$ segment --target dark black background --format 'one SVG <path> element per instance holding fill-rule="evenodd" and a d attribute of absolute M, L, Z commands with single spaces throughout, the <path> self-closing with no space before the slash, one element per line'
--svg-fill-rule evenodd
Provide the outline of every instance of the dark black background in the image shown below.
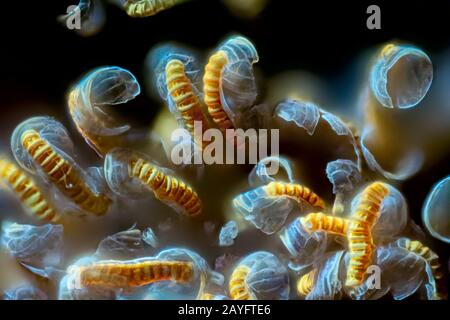
<path fill-rule="evenodd" d="M 67 5 L 76 4 L 74 0 L 64 1 L 10 1 L 1 4 L 0 37 L 0 111 L 0 134 L 2 143 L 7 142 L 7 137 L 20 117 L 39 114 L 38 104 L 49 104 L 48 112 L 64 118 L 64 101 L 66 91 L 72 82 L 89 69 L 102 65 L 117 65 L 130 70 L 141 80 L 143 79 L 143 62 L 150 48 L 160 42 L 174 40 L 201 49 L 211 49 L 228 34 L 232 32 L 241 33 L 254 41 L 260 54 L 259 66 L 267 77 L 288 69 L 304 69 L 325 78 L 336 78 L 364 50 L 387 41 L 398 39 L 413 43 L 432 54 L 450 48 L 450 1 L 435 0 L 355 1 L 325 1 L 273 0 L 259 17 L 249 20 L 233 17 L 219 0 L 196 0 L 146 19 L 132 19 L 117 7 L 107 6 L 107 24 L 98 35 L 88 38 L 80 37 L 57 23 L 55 18 L 66 11 Z M 434 173 L 422 172 L 413 181 L 405 183 L 403 190 L 408 196 L 410 208 L 416 222 L 420 221 L 420 209 L 427 193 L 438 178 L 449 174 L 449 157 L 431 169 Z M 140 95 L 133 103 L 133 107 L 129 114 L 144 124 L 150 123 L 160 104 L 147 95 Z M 382 30 L 368 30 L 366 26 L 366 7 L 371 4 L 378 4 L 382 11 Z M 448 258 L 448 247 L 436 241 L 433 245 L 443 257 L 446 265 Z"/>
<path fill-rule="evenodd" d="M 229 33 L 238 32 L 254 40 L 260 54 L 259 66 L 267 76 L 289 69 L 304 69 L 325 78 L 334 77 L 343 72 L 350 62 L 364 50 L 378 44 L 395 39 L 411 42 L 431 53 L 450 47 L 450 1 L 403 0 L 389 1 L 326 1 L 272 0 L 267 8 L 256 19 L 246 20 L 233 17 L 220 0 L 198 0 L 179 6 L 150 18 L 132 19 L 117 7 L 111 5 L 107 6 L 107 21 L 103 31 L 94 37 L 83 38 L 68 30 L 56 22 L 56 17 L 65 12 L 68 5 L 77 4 L 75 0 L 53 1 L 10 1 L 2 3 L 0 35 L 1 51 L 0 86 L 2 92 L 1 109 L 9 112 L 10 106 L 19 105 L 23 108 L 28 108 L 24 102 L 40 100 L 59 105 L 64 104 L 64 94 L 71 83 L 87 70 L 100 65 L 118 65 L 133 71 L 141 81 L 143 77 L 143 61 L 150 48 L 159 42 L 174 40 L 201 49 L 211 49 Z M 367 30 L 366 25 L 366 7 L 371 4 L 378 4 L 382 11 L 382 30 Z M 133 108 L 141 121 L 150 121 L 157 105 L 142 95 L 135 102 L 141 108 Z"/>

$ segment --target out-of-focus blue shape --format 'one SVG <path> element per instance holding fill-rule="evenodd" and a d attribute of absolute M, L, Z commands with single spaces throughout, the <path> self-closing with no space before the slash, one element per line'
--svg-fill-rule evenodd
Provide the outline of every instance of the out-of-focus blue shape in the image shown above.
<path fill-rule="evenodd" d="M 231 220 L 223 226 L 220 232 L 219 239 L 219 245 L 222 247 L 226 246 L 230 246 L 234 244 L 234 240 L 238 235 L 238 227 L 236 222 L 232 220 Z"/>
<path fill-rule="evenodd" d="M 372 68 L 370 76 L 370 87 L 377 100 L 386 108 L 396 108 L 405 109 L 415 107 L 426 95 L 431 85 L 433 77 L 433 67 L 430 59 L 425 52 L 417 48 L 409 46 L 389 44 L 384 47 Z"/>
<path fill-rule="evenodd" d="M 422 219 L 426 229 L 432 236 L 447 243 L 450 243 L 450 176 L 447 176 L 436 184 L 428 195 L 422 210 Z"/>
<path fill-rule="evenodd" d="M 143 244 L 141 240 L 141 231 L 133 227 L 128 230 L 122 231 L 107 237 L 100 242 L 96 251 L 96 255 L 102 259 L 111 259 L 124 260 L 136 258 L 142 256 L 144 253 L 144 249 Z"/>
<path fill-rule="evenodd" d="M 285 300 L 289 298 L 290 287 L 289 286 L 289 277 L 287 269 L 276 256 L 269 252 L 263 251 L 258 251 L 249 255 L 240 261 L 237 265 L 244 265 L 251 269 L 250 270 L 245 280 L 246 285 L 254 299 L 261 300 Z"/>

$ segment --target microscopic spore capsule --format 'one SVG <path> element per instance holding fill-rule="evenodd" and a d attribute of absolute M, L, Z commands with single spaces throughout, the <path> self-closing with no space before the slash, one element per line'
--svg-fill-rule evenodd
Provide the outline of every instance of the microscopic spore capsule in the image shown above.
<path fill-rule="evenodd" d="M 168 94 L 171 100 L 176 108 L 184 123 L 185 128 L 191 133 L 195 141 L 195 122 L 200 122 L 203 131 L 207 129 L 208 125 L 204 116 L 201 110 L 201 103 L 199 98 L 194 90 L 191 80 L 186 74 L 184 62 L 178 59 L 172 59 L 167 62 L 165 70 L 166 76 L 166 83 Z M 205 142 L 200 142 L 198 140 L 200 146 L 204 146 Z"/>
<path fill-rule="evenodd" d="M 140 94 L 141 90 L 138 81 L 132 73 L 122 68 L 114 66 L 107 66 L 94 69 L 87 74 L 71 88 L 67 99 L 69 113 L 78 131 L 83 137 L 87 143 L 99 156 L 104 157 L 107 152 L 114 148 L 125 144 L 130 133 L 130 125 L 119 125 L 112 115 L 110 110 L 106 109 L 120 104 L 124 104 L 133 99 Z"/>
<path fill-rule="evenodd" d="M 106 157 L 104 169 L 106 180 L 111 189 L 118 194 L 139 197 L 145 196 L 147 190 L 151 190 L 157 198 L 185 214 L 191 217 L 199 215 L 202 209 L 202 203 L 197 193 L 185 182 L 181 179 L 176 177 L 167 170 L 156 165 L 146 155 L 129 149 L 117 148 L 110 152 Z"/>
<path fill-rule="evenodd" d="M 286 268 L 277 257 L 271 253 L 264 251 L 257 251 L 247 256 L 238 262 L 230 278 L 229 287 L 230 297 L 234 300 L 283 300 L 288 299 L 290 290 L 288 272 Z"/>
<path fill-rule="evenodd" d="M 11 189 L 13 193 L 17 196 L 24 206 L 29 214 L 34 217 L 45 222 L 58 223 L 61 221 L 61 217 L 45 193 L 40 190 L 40 188 L 32 178 L 14 163 L 6 158 L 0 155 L 0 180 Z"/>
<path fill-rule="evenodd" d="M 427 54 L 418 48 L 411 46 L 392 44 L 386 44 L 381 50 L 371 71 L 370 80 L 370 84 L 372 92 L 380 104 L 387 108 L 396 108 L 405 109 L 414 107 L 419 104 L 428 92 L 432 82 L 433 76 L 433 67 L 430 59 Z"/>
<path fill-rule="evenodd" d="M 16 158 L 23 167 L 33 170 L 43 175 L 53 184 L 59 189 L 61 193 L 83 210 L 98 216 L 106 213 L 109 208 L 112 201 L 105 195 L 95 191 L 94 181 L 89 180 L 87 176 L 64 151 L 63 146 L 53 145 L 52 142 L 53 137 L 47 138 L 47 130 L 59 130 L 67 135 L 61 139 L 70 140 L 67 133 L 59 122 L 45 117 L 38 117 L 29 119 L 21 124 L 15 129 L 12 140 L 12 148 L 15 153 Z M 54 125 L 63 129 L 53 129 Z"/>
<path fill-rule="evenodd" d="M 235 128 L 236 122 L 245 110 L 253 105 L 256 98 L 256 87 L 252 64 L 258 62 L 259 58 L 256 50 L 254 46 L 247 38 L 240 36 L 232 36 L 226 40 L 210 58 L 206 66 L 203 81 L 204 100 L 210 115 L 219 128 L 223 130 Z"/>

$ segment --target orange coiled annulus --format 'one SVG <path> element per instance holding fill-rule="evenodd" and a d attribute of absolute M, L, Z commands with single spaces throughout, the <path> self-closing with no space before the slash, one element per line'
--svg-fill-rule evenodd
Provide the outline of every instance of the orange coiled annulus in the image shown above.
<path fill-rule="evenodd" d="M 166 79 L 166 84 L 168 93 L 180 115 L 185 127 L 190 133 L 194 137 L 194 141 L 201 147 L 206 146 L 207 142 L 203 142 L 201 136 L 197 137 L 209 128 L 201 109 L 201 103 L 196 93 L 195 92 L 191 81 L 186 74 L 184 64 L 181 60 L 173 59 L 168 61 L 165 69 Z M 201 124 L 201 132 L 195 133 L 195 123 L 197 122 Z"/>
<path fill-rule="evenodd" d="M 293 198 L 298 201 L 302 200 L 317 208 L 324 209 L 325 207 L 325 202 L 315 193 L 308 188 L 299 184 L 283 182 L 279 182 L 273 181 L 263 187 L 267 195 L 272 197 L 279 196 L 288 196 Z"/>
<path fill-rule="evenodd" d="M 330 216 L 320 212 L 318 213 L 311 213 L 304 217 L 300 218 L 301 222 L 307 231 L 313 233 L 311 232 L 323 231 L 328 233 L 337 235 L 342 236 L 346 236 L 349 223 L 349 220 L 347 219 L 335 216 Z"/>
<path fill-rule="evenodd" d="M 118 288 L 137 287 L 160 281 L 188 282 L 193 277 L 194 271 L 192 262 L 182 261 L 160 261 L 156 260 L 140 261 L 112 261 L 98 262 L 88 265 L 75 267 L 75 269 L 78 284 L 84 287 L 93 286 L 118 287 Z"/>
<path fill-rule="evenodd" d="M 1 156 L 0 157 L 0 178 L 15 194 L 25 206 L 30 214 L 40 220 L 53 223 L 60 223 L 61 217 L 46 197 L 40 190 L 33 179 L 30 177 L 14 163 Z"/>
<path fill-rule="evenodd" d="M 318 269 L 314 269 L 309 272 L 305 274 L 298 280 L 297 285 L 297 292 L 300 297 L 306 297 L 312 290 L 314 286 L 315 277 Z"/>
<path fill-rule="evenodd" d="M 96 194 L 86 183 L 75 169 L 74 166 L 55 150 L 46 140 L 42 139 L 37 131 L 33 129 L 25 130 L 20 139 L 24 148 L 34 160 L 36 164 L 40 166 L 51 182 L 67 197 L 82 209 L 96 215 L 102 215 L 106 213 L 112 201 L 106 196 L 102 194 Z"/>
<path fill-rule="evenodd" d="M 205 72 L 203 80 L 204 84 L 204 100 L 210 115 L 214 122 L 218 125 L 221 130 L 231 129 L 235 127 L 222 106 L 220 92 L 220 82 L 223 68 L 229 62 L 226 54 L 222 49 L 211 56 L 205 68 Z"/>
<path fill-rule="evenodd" d="M 389 193 L 389 189 L 384 183 L 378 182 L 374 182 L 364 189 L 362 193 L 357 207 L 351 218 L 348 228 L 348 239 L 350 255 L 349 265 L 347 269 L 346 286 L 353 287 L 360 285 L 364 281 L 367 269 L 371 265 L 373 258 L 374 246 L 372 238 L 371 229 L 379 217 L 381 204 L 383 200 Z"/>
<path fill-rule="evenodd" d="M 131 176 L 139 179 L 152 190 L 157 198 L 171 202 L 172 201 L 183 208 L 187 215 L 192 216 L 196 216 L 200 214 L 202 209 L 202 203 L 197 193 L 187 184 L 181 180 L 165 173 L 157 167 L 142 159 L 136 159 L 131 161 Z"/>

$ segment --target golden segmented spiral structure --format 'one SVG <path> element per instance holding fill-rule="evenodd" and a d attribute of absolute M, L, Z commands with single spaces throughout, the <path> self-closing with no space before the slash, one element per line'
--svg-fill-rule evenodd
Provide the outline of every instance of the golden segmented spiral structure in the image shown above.
<path fill-rule="evenodd" d="M 443 290 L 443 282 L 442 284 L 443 276 L 442 267 L 440 263 L 437 255 L 428 247 L 424 245 L 419 241 L 407 239 L 401 244 L 405 249 L 422 257 L 429 265 L 436 283 L 436 290 L 433 295 L 433 299 L 438 300 L 446 298 L 446 294 Z"/>
<path fill-rule="evenodd" d="M 167 63 L 165 71 L 166 75 L 166 84 L 169 95 L 173 101 L 183 120 L 185 128 L 189 131 L 196 141 L 199 146 L 202 147 L 206 146 L 207 142 L 201 141 L 202 137 L 196 137 L 194 130 L 194 122 L 201 122 L 202 128 L 202 133 L 208 129 L 208 125 L 201 109 L 201 103 L 197 95 L 194 91 L 191 81 L 186 74 L 183 62 L 177 59 L 172 59 Z"/>
<path fill-rule="evenodd" d="M 146 17 L 155 15 L 160 12 L 171 8 L 189 0 L 127 0 L 124 4 L 124 8 L 128 15 L 132 17 Z"/>
<path fill-rule="evenodd" d="M 315 207 L 322 209 L 325 209 L 325 203 L 318 195 L 308 188 L 299 184 L 282 182 L 278 182 L 274 181 L 276 182 L 271 182 L 264 187 L 265 192 L 269 196 L 288 196 L 294 198 L 298 201 L 304 201 Z"/>
<path fill-rule="evenodd" d="M 252 296 L 247 286 L 246 281 L 248 275 L 250 271 L 250 268 L 244 265 L 238 265 L 234 270 L 231 276 L 229 283 L 229 287 L 230 297 L 234 300 L 252 300 Z"/>
<path fill-rule="evenodd" d="M 0 178 L 15 194 L 28 210 L 27 211 L 34 217 L 45 222 L 58 223 L 61 221 L 61 217 L 53 207 L 44 194 L 40 190 L 32 178 L 28 176 L 25 172 L 12 162 L 1 156 L 0 157 Z"/>
<path fill-rule="evenodd" d="M 138 158 L 131 160 L 130 166 L 130 175 L 140 180 L 152 190 L 157 198 L 166 201 L 175 203 L 180 206 L 187 215 L 192 217 L 197 216 L 202 212 L 202 203 L 197 193 L 186 183 L 180 179 L 165 173 L 159 168 L 143 159 Z"/>
<path fill-rule="evenodd" d="M 223 69 L 228 62 L 227 54 L 222 50 L 220 50 L 211 56 L 206 66 L 203 80 L 204 86 L 203 90 L 204 92 L 204 101 L 208 109 L 208 111 L 213 120 L 219 127 L 223 131 L 234 128 L 234 126 L 224 109 L 222 105 L 220 91 L 220 86 Z"/>
<path fill-rule="evenodd" d="M 173 281 L 182 283 L 191 280 L 194 274 L 193 263 L 184 261 L 159 261 L 155 260 L 145 261 L 121 261 L 99 262 L 84 266 L 80 266 L 76 271 L 80 286 L 91 286 L 128 287 L 137 287 L 160 281 Z"/>
<path fill-rule="evenodd" d="M 300 297 L 306 297 L 312 290 L 314 286 L 316 273 L 317 273 L 317 269 L 314 269 L 305 274 L 298 280 L 297 285 L 297 292 Z"/>
<path fill-rule="evenodd" d="M 318 213 L 310 213 L 304 217 L 300 218 L 302 224 L 308 232 L 313 232 L 322 231 L 333 234 L 346 237 L 349 223 L 349 220 L 347 219 L 335 216 L 330 216 L 320 212 Z"/>
<path fill-rule="evenodd" d="M 31 129 L 24 132 L 21 137 L 21 141 L 23 146 L 33 159 L 37 165 L 39 165 L 52 183 L 56 185 L 63 194 L 84 210 L 98 216 L 106 213 L 112 201 L 105 195 L 96 193 L 89 187 L 70 162 L 69 162 L 52 147 L 46 140 L 42 139 L 37 131 Z"/>
<path fill-rule="evenodd" d="M 379 216 L 381 203 L 385 197 L 389 194 L 389 190 L 385 184 L 380 182 L 374 182 L 364 189 L 355 212 L 353 214 L 348 227 L 348 237 L 350 256 L 349 265 L 347 271 L 346 286 L 353 287 L 361 284 L 364 280 L 367 269 L 372 262 L 374 247 L 371 230 Z"/>

